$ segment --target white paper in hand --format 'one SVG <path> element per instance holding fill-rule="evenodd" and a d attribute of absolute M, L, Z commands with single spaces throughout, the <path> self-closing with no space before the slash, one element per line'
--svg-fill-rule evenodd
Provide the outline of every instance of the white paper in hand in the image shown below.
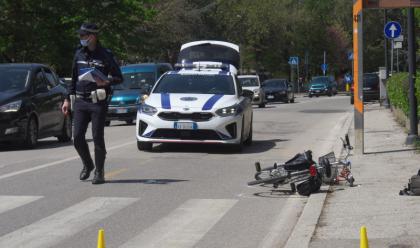
<path fill-rule="evenodd" d="M 95 68 L 88 68 L 84 69 L 80 69 L 81 73 L 78 78 L 80 82 L 81 81 L 88 81 L 93 82 L 104 81 L 108 81 L 108 77 L 106 76 L 100 71 Z"/>

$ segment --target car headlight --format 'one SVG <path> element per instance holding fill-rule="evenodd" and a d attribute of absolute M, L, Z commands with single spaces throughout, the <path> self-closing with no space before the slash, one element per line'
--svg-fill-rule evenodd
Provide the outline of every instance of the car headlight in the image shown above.
<path fill-rule="evenodd" d="M 239 114 L 242 113 L 243 110 L 241 106 L 237 104 L 236 104 L 232 106 L 219 109 L 216 112 L 216 114 L 222 117 L 234 116 Z"/>
<path fill-rule="evenodd" d="M 148 114 L 146 115 L 151 115 L 151 116 L 157 113 L 157 109 L 154 107 L 146 104 L 142 104 L 139 109 L 141 113 Z"/>
<path fill-rule="evenodd" d="M 0 106 L 0 112 L 17 112 L 20 108 L 22 104 L 22 100 L 18 100 L 20 101 L 16 101 Z"/>
<path fill-rule="evenodd" d="M 259 89 L 255 89 L 252 91 L 256 94 L 260 93 L 259 92 Z"/>

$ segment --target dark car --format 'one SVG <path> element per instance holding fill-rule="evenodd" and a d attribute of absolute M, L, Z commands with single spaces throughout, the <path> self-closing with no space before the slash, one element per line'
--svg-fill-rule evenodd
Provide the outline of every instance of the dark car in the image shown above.
<path fill-rule="evenodd" d="M 47 66 L 39 64 L 0 64 L 0 142 L 19 142 L 30 148 L 34 147 L 39 139 L 53 136 L 57 137 L 59 141 L 64 142 L 70 141 L 72 136 L 72 122 L 71 115 L 64 116 L 61 111 L 61 107 L 67 91 L 59 82 L 57 75 Z"/>
<path fill-rule="evenodd" d="M 270 79 L 263 82 L 262 85 L 265 95 L 267 101 L 282 101 L 286 103 L 293 103 L 294 101 L 294 94 L 293 89 L 290 83 L 285 79 Z"/>
<path fill-rule="evenodd" d="M 308 96 L 311 97 L 315 96 L 317 97 L 323 95 L 332 96 L 337 94 L 337 83 L 329 77 L 327 76 L 319 76 L 317 77 L 313 77 L 310 83 L 310 85 L 308 91 Z"/>
<path fill-rule="evenodd" d="M 106 125 L 109 126 L 111 121 L 114 120 L 124 121 L 128 124 L 132 124 L 136 117 L 138 106 L 141 102 L 143 96 L 148 94 L 159 77 L 166 72 L 172 70 L 172 66 L 167 63 L 145 63 L 141 64 L 134 64 L 121 67 L 122 75 L 123 73 L 124 82 L 113 87 L 113 95 L 109 104 Z"/>
<path fill-rule="evenodd" d="M 370 101 L 379 100 L 380 95 L 379 78 L 378 74 L 374 73 L 365 73 L 363 76 L 363 98 L 365 102 Z M 354 105 L 354 85 L 352 85 L 351 88 L 350 103 Z"/>

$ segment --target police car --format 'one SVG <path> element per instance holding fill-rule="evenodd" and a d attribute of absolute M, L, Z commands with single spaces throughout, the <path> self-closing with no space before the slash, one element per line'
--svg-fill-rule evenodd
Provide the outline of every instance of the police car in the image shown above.
<path fill-rule="evenodd" d="M 239 150 L 245 145 L 252 144 L 252 111 L 251 100 L 253 95 L 252 91 L 242 90 L 236 74 L 239 60 L 239 48 L 231 43 L 215 41 L 204 41 L 185 44 L 181 49 L 179 62 L 176 66 L 177 70 L 165 73 L 156 83 L 148 97 L 139 108 L 137 115 L 137 123 L 136 130 L 138 150 L 151 150 L 153 143 L 207 143 L 230 144 Z M 214 57 L 214 54 L 224 54 L 225 57 Z M 234 56 L 226 56 L 230 51 Z M 237 54 L 237 59 L 229 60 Z M 184 49 L 188 50 L 187 54 Z"/>

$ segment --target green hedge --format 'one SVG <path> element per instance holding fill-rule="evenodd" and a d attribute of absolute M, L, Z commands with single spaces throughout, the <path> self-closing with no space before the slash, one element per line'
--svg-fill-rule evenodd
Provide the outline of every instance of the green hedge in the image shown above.
<path fill-rule="evenodd" d="M 409 93 L 408 73 L 396 73 L 388 79 L 387 84 L 387 92 L 391 105 L 400 109 L 404 111 L 407 116 L 409 115 L 409 100 L 408 91 Z M 416 82 L 416 93 L 418 105 L 418 116 L 420 113 L 420 78 L 418 76 Z M 416 74 L 420 76 L 420 72 Z"/>

